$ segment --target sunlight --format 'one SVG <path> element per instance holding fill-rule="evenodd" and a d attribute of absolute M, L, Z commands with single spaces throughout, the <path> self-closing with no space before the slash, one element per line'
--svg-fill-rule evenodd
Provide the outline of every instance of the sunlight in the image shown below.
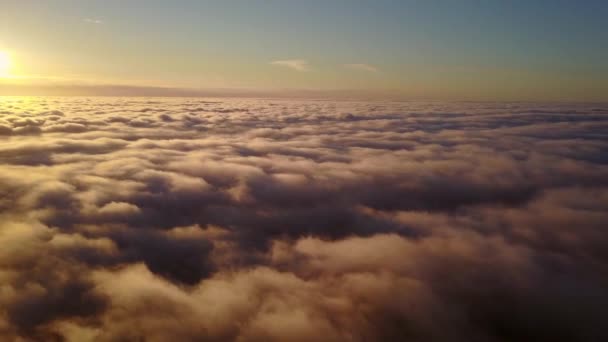
<path fill-rule="evenodd" d="M 4 51 L 0 51 L 0 77 L 8 77 L 10 74 L 11 65 L 11 61 L 10 57 L 8 53 Z"/>

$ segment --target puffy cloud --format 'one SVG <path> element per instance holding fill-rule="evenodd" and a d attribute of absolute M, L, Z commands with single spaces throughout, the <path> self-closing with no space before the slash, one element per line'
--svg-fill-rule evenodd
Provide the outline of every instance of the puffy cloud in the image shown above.
<path fill-rule="evenodd" d="M 340 102 L 237 99 L 228 100 L 120 98 L 6 98 L 0 106 L 0 340 L 120 341 L 125 340 L 293 341 L 436 340 L 472 341 L 607 340 L 602 318 L 608 303 L 608 286 L 605 224 L 608 220 L 608 110 L 598 106 L 507 103 Z"/>
<path fill-rule="evenodd" d="M 107 204 L 100 208 L 98 212 L 103 215 L 123 215 L 127 216 L 136 214 L 140 212 L 139 208 L 136 206 L 128 203 L 120 202 L 112 202 Z"/>
<path fill-rule="evenodd" d="M 66 124 L 51 125 L 46 128 L 47 133 L 48 132 L 59 132 L 74 133 L 78 133 L 86 131 L 87 129 L 85 125 L 77 123 L 64 123 Z"/>

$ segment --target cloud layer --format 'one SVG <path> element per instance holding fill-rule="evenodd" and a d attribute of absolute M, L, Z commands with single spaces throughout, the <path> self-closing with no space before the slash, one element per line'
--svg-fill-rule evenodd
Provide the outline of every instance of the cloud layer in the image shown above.
<path fill-rule="evenodd" d="M 354 102 L 218 99 L 84 98 L 2 98 L 0 109 L 0 339 L 28 341 L 312 341 L 600 341 L 608 338 L 604 323 L 608 298 L 608 234 L 608 106 L 489 103 Z"/>

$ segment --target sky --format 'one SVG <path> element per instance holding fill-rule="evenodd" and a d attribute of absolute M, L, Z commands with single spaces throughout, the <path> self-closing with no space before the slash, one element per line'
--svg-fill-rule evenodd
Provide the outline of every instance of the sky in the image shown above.
<path fill-rule="evenodd" d="M 142 92 L 171 95 L 205 93 L 254 94 L 385 96 L 404 99 L 608 101 L 608 24 L 608 4 L 604 1 L 412 1 L 406 0 L 258 1 L 142 1 L 0 0 L 0 52 L 10 56 L 11 72 L 0 77 L 0 95 L 16 95 L 20 93 L 53 94 L 90 93 L 135 94 Z"/>

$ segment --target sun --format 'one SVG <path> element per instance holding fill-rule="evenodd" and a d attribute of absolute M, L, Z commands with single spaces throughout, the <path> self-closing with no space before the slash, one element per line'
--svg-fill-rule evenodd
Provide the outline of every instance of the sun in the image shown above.
<path fill-rule="evenodd" d="M 0 51 L 0 77 L 6 77 L 10 75 L 11 63 L 12 65 L 10 57 L 8 53 L 4 51 Z"/>

